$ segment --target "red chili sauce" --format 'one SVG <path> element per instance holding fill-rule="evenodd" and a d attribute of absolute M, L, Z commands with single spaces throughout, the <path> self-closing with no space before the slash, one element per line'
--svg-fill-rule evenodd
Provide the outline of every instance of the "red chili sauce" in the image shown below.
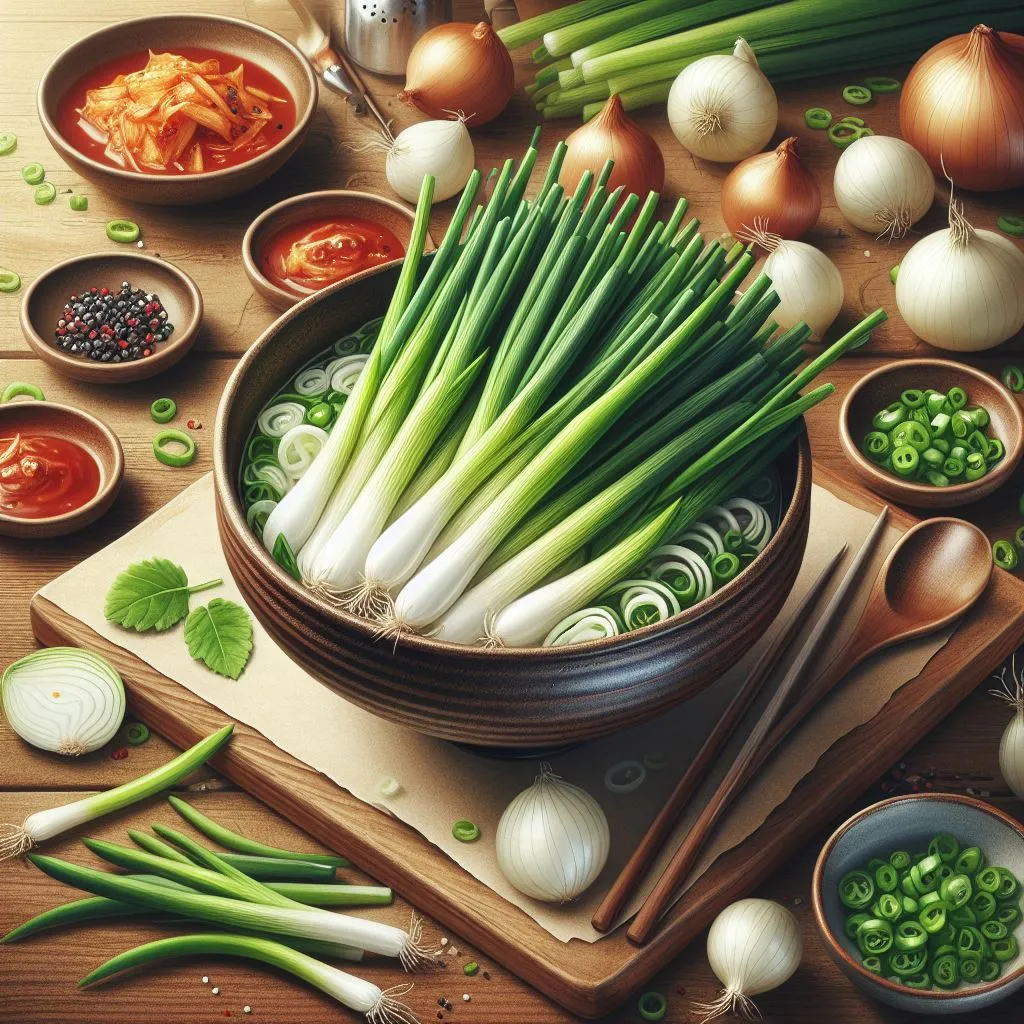
<path fill-rule="evenodd" d="M 96 459 L 83 447 L 72 441 L 56 436 L 19 434 L 13 437 L 0 438 L 0 513 L 24 519 L 43 519 L 57 516 L 79 509 L 98 494 L 101 483 L 101 471 Z"/>
<path fill-rule="evenodd" d="M 405 252 L 402 242 L 385 226 L 367 219 L 355 217 L 337 217 L 303 221 L 282 229 L 265 242 L 258 257 L 261 271 L 274 284 L 296 295 L 307 295 L 361 271 L 402 258 Z"/>
<path fill-rule="evenodd" d="M 237 149 L 227 149 L 221 136 L 203 126 L 197 129 L 195 137 L 203 152 L 205 172 L 239 165 L 272 148 L 289 135 L 296 123 L 296 101 L 277 77 L 258 65 L 225 52 L 206 48 L 174 46 L 172 52 L 195 62 L 218 60 L 223 73 L 231 72 L 242 63 L 245 83 L 284 101 L 271 103 L 269 112 L 274 116 L 250 145 Z M 124 165 L 105 153 L 106 144 L 94 137 L 95 128 L 83 125 L 79 113 L 85 102 L 87 90 L 109 86 L 117 76 L 139 71 L 148 65 L 149 51 L 141 51 L 109 60 L 82 77 L 62 98 L 58 108 L 57 126 L 61 135 L 82 154 L 107 165 L 124 169 Z M 187 167 L 172 166 L 166 170 L 149 167 L 139 168 L 145 173 L 174 175 L 192 173 Z"/>

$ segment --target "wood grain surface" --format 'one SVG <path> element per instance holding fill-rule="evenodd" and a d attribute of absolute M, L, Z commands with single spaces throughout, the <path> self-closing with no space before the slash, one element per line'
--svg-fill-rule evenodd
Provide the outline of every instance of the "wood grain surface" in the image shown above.
<path fill-rule="evenodd" d="M 148 404 L 162 394 L 176 398 L 182 415 L 212 428 L 216 404 L 233 361 L 274 318 L 274 311 L 248 287 L 238 252 L 244 229 L 260 210 L 285 196 L 324 187 L 368 188 L 386 193 L 380 151 L 361 148 L 373 134 L 336 96 L 324 94 L 309 137 L 288 167 L 253 193 L 213 207 L 181 210 L 147 208 L 108 198 L 63 168 L 44 140 L 35 118 L 35 82 L 58 50 L 92 29 L 116 20 L 168 10 L 166 0 L 109 0 L 91 5 L 4 0 L 0 49 L 0 129 L 18 132 L 18 152 L 0 159 L 0 266 L 16 269 L 27 283 L 49 266 L 72 254 L 114 248 L 102 231 L 107 219 L 130 216 L 143 226 L 147 252 L 175 260 L 195 278 L 206 299 L 206 315 L 197 347 L 183 363 L 153 381 L 111 390 L 66 380 L 33 358 L 17 327 L 19 295 L 0 295 L 0 384 L 20 379 L 41 385 L 50 399 L 81 405 L 105 419 L 121 437 L 126 454 L 126 485 L 111 512 L 83 534 L 44 544 L 0 540 L 3 625 L 0 653 L 4 664 L 34 648 L 28 603 L 36 588 L 123 533 L 211 468 L 209 446 L 198 430 L 199 458 L 184 471 L 163 467 L 152 458 Z M 147 1018 L 177 1024 L 208 1024 L 253 1006 L 253 1019 L 284 1024 L 357 1020 L 329 1001 L 276 973 L 213 960 L 172 963 L 100 990 L 77 995 L 74 982 L 107 956 L 156 934 L 154 927 L 106 923 L 0 949 L 0 1020 L 5 1024 L 134 1024 Z M 870 345 L 829 373 L 841 393 L 886 358 L 935 353 L 905 330 L 894 311 L 888 272 L 914 240 L 888 246 L 842 223 L 828 187 L 836 153 L 822 136 L 802 129 L 802 111 L 813 104 L 847 112 L 838 95 L 846 77 L 783 87 L 780 134 L 797 133 L 823 187 L 823 213 L 810 239 L 829 251 L 843 272 L 848 294 L 844 323 L 881 304 L 894 315 Z M 1008 712 L 988 695 L 984 671 L 967 669 L 961 682 L 967 697 L 953 716 L 942 706 L 928 705 L 914 723 L 914 734 L 930 730 L 884 783 L 888 790 L 921 787 L 979 793 L 1020 818 L 1024 810 L 999 777 L 996 749 Z M 832 966 L 815 936 L 807 899 L 811 866 L 827 830 L 817 829 L 755 892 L 788 903 L 800 919 L 806 946 L 805 964 L 789 984 L 759 1000 L 767 1018 L 788 1024 L 815 1024 L 827 1020 L 867 1024 L 895 1024 L 905 1018 L 862 997 Z M 166 760 L 175 749 L 157 734 L 123 760 L 112 760 L 110 747 L 76 762 L 57 760 L 22 744 L 0 720 L 0 820 L 20 820 L 28 813 L 126 780 Z M 420 979 L 410 1000 L 426 1022 L 436 1019 L 436 998 L 444 993 L 456 1007 L 446 1018 L 471 1024 L 556 1024 L 573 1018 L 482 956 L 460 936 L 450 935 L 458 964 L 473 955 L 491 976 L 466 979 L 456 966 Z M 208 770 L 186 788 L 205 787 L 202 806 L 229 825 L 272 843 L 311 850 L 313 840 Z M 674 145 L 657 111 L 641 116 L 665 145 L 669 195 L 686 194 L 710 238 L 722 231 L 717 186 L 726 171 L 694 162 Z M 669 963 L 650 984 L 668 995 L 672 1023 L 697 1021 L 689 1002 L 710 997 L 716 985 L 699 941 Z M 0 930 L 69 897 L 68 891 L 20 861 L 0 870 Z M 519 96 L 503 118 L 474 133 L 480 166 L 520 150 L 535 119 Z M 283 0 L 176 0 L 173 9 L 250 16 L 295 38 L 296 26 Z M 1013 532 L 1024 475 L 1020 471 L 997 496 L 960 512 L 996 538 Z M 87 192 L 91 207 L 86 214 L 70 212 L 63 193 L 52 207 L 35 207 L 19 168 L 40 159 L 58 189 Z M 815 410 L 809 419 L 817 463 L 845 471 L 836 431 L 837 399 Z M 88 830 L 114 840 L 152 820 L 174 821 L 173 812 L 158 800 Z M 967 197 L 967 210 L 979 226 L 992 227 L 999 212 L 1021 212 L 1021 194 L 993 197 Z M 884 791 L 875 786 L 865 795 L 853 790 L 833 794 L 828 807 L 833 823 Z M 397 82 L 377 81 L 374 93 L 400 128 L 415 118 L 394 99 Z M 895 132 L 895 100 L 885 98 L 862 114 L 881 133 Z M 1020 337 L 971 363 L 993 373 L 1024 346 Z M 986 1012 L 984 1021 L 1000 1024 L 1019 1021 L 1024 999 L 1019 997 Z M 872 735 L 861 736 L 866 780 L 888 766 L 872 758 Z M 390 965 L 371 965 L 365 973 L 383 985 L 400 980 Z M 52 844 L 52 852 L 89 860 L 73 838 Z M 410 906 L 401 901 L 374 914 L 398 923 L 406 918 Z M 622 1024 L 640 1020 L 633 1004 L 607 1018 Z M 941 227 L 945 208 L 937 203 L 920 228 Z M 477 17 L 477 0 L 456 0 L 457 16 Z M 449 211 L 446 203 L 436 210 L 431 231 L 439 238 Z M 1005 642 L 1020 641 L 1020 631 L 1008 613 Z M 573 124 L 546 132 L 545 151 Z M 218 998 L 199 979 L 204 973 L 222 988 Z M 431 934 L 451 934 L 429 922 Z"/>

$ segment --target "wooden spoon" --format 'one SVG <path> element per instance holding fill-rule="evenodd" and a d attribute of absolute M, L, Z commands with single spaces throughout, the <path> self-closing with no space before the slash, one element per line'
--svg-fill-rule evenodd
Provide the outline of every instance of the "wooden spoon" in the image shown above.
<path fill-rule="evenodd" d="M 993 565 L 990 545 L 983 531 L 971 524 L 954 518 L 938 518 L 922 522 L 904 534 L 889 555 L 876 578 L 861 617 L 849 640 L 821 675 L 791 699 L 778 721 L 764 734 L 757 728 L 710 800 L 630 926 L 626 936 L 637 945 L 646 942 L 672 896 L 692 870 L 712 830 L 734 799 L 785 738 L 847 674 L 871 655 L 896 644 L 939 630 L 955 622 L 979 599 L 989 583 Z"/>

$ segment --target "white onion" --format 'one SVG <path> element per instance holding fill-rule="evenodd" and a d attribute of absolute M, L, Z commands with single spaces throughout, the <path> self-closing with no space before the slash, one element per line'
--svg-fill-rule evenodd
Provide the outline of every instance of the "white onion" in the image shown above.
<path fill-rule="evenodd" d="M 1010 680 L 1006 679 L 1007 668 L 1003 668 L 1000 675 L 996 677 L 1002 685 L 1001 689 L 992 691 L 994 695 L 1007 702 L 1014 710 L 1013 716 L 1007 724 L 1001 739 L 998 754 L 999 764 L 1004 781 L 1019 799 L 1024 799 L 1024 654 L 1021 655 L 1020 669 L 1016 652 L 1012 657 L 1009 670 Z"/>
<path fill-rule="evenodd" d="M 843 282 L 838 268 L 824 253 L 807 243 L 786 239 L 761 231 L 755 231 L 750 237 L 770 253 L 763 267 L 780 299 L 780 303 L 773 313 L 773 319 L 785 330 L 803 321 L 809 325 L 816 340 L 821 338 L 840 312 L 844 298 Z"/>
<path fill-rule="evenodd" d="M 680 143 L 696 156 L 716 162 L 735 163 L 758 152 L 769 142 L 777 126 L 778 104 L 774 90 L 758 66 L 755 54 L 745 40 L 738 39 L 732 55 L 713 55 L 702 58 L 685 68 L 674 81 L 668 99 L 668 116 L 673 132 Z"/>
<path fill-rule="evenodd" d="M 463 120 L 459 118 L 454 120 L 433 120 L 415 123 L 404 130 L 391 141 L 386 158 L 386 178 L 396 193 L 408 202 L 416 203 L 425 176 L 429 174 L 435 177 L 433 203 L 450 198 L 464 188 L 474 168 L 475 156 L 472 140 Z"/>
<path fill-rule="evenodd" d="M 1011 338 L 1024 326 L 1024 255 L 1013 242 L 993 232 L 975 228 L 966 221 L 959 201 L 951 200 L 948 228 L 929 234 L 914 245 L 901 262 L 896 284 L 896 304 L 908 327 L 921 339 L 940 348 L 961 352 L 976 352 L 991 348 Z"/>
<path fill-rule="evenodd" d="M 714 1002 L 698 1007 L 706 1012 L 705 1020 L 728 1014 L 738 1014 L 750 1019 L 761 1016 L 750 997 L 777 988 L 790 978 L 799 965 L 802 955 L 802 941 L 799 926 L 793 914 L 779 904 L 769 900 L 750 898 L 733 903 L 720 913 L 711 926 L 707 942 L 708 958 L 713 971 L 724 987 Z"/>
<path fill-rule="evenodd" d="M 37 651 L 11 664 L 4 672 L 0 686 L 5 714 L 13 730 L 27 742 L 41 749 L 67 755 L 79 755 L 99 749 L 115 735 L 123 720 L 125 712 L 125 695 L 121 678 L 114 668 L 102 658 L 88 651 L 71 647 L 57 647 Z"/>
<path fill-rule="evenodd" d="M 498 864 L 507 880 L 523 894 L 547 902 L 564 902 L 574 899 L 587 889 L 599 875 L 608 857 L 611 836 L 606 816 L 597 801 L 583 790 L 562 780 L 544 764 L 532 786 L 515 797 L 504 811 L 498 825 L 495 842 Z"/>
<path fill-rule="evenodd" d="M 834 192 L 837 203 L 845 218 L 857 227 L 881 237 L 902 238 L 912 225 L 922 218 L 934 202 L 934 178 L 927 162 L 919 152 L 903 140 L 884 136 L 863 136 L 843 151 L 836 168 L 834 180 Z"/>

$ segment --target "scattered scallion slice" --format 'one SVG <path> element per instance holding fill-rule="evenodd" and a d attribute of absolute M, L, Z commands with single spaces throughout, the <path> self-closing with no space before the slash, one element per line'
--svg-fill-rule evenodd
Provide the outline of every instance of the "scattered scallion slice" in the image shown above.
<path fill-rule="evenodd" d="M 19 290 L 21 286 L 21 278 L 16 272 L 4 268 L 0 268 L 0 293 L 12 293 Z"/>
<path fill-rule="evenodd" d="M 885 76 L 869 76 L 864 79 L 864 85 L 874 93 L 891 93 L 899 91 L 902 83 L 897 79 Z"/>
<path fill-rule="evenodd" d="M 812 107 L 805 111 L 805 122 L 808 127 L 815 130 L 825 130 L 829 128 L 832 123 L 833 117 L 832 113 L 826 109 L 821 107 Z"/>
<path fill-rule="evenodd" d="M 452 834 L 454 838 L 463 843 L 471 843 L 480 838 L 481 832 L 478 826 L 472 822 L 464 819 L 455 822 L 452 827 Z"/>
<path fill-rule="evenodd" d="M 899 263 L 890 269 L 889 274 L 889 278 L 892 284 L 896 284 L 898 276 L 899 270 Z"/>
<path fill-rule="evenodd" d="M 107 237 L 112 241 L 124 244 L 130 244 L 136 242 L 139 238 L 141 233 L 138 223 L 126 220 L 114 220 L 107 223 L 105 229 Z"/>
<path fill-rule="evenodd" d="M 872 100 L 873 96 L 872 90 L 866 86 L 860 85 L 850 85 L 845 87 L 842 92 L 843 99 L 850 104 L 860 106 L 868 104 Z"/>
<path fill-rule="evenodd" d="M 175 429 L 165 429 L 155 436 L 152 443 L 153 452 L 158 461 L 170 467 L 179 468 L 189 465 L 196 457 L 197 447 L 193 438 L 183 431 Z M 168 445 L 181 445 L 180 450 L 172 450 Z"/>
<path fill-rule="evenodd" d="M 48 205 L 54 202 L 57 194 L 55 186 L 50 182 L 44 181 L 36 187 L 34 195 L 34 202 L 38 205 Z"/>
<path fill-rule="evenodd" d="M 45 178 L 45 169 L 41 163 L 33 162 L 24 167 L 22 171 L 23 180 L 28 184 L 33 186 L 41 184 Z"/>
<path fill-rule="evenodd" d="M 37 401 L 45 401 L 45 396 L 42 390 L 37 386 L 33 384 L 25 382 L 13 382 L 6 386 L 0 396 L 0 403 L 7 402 L 20 397 L 25 397 Z"/>
<path fill-rule="evenodd" d="M 1020 555 L 1014 543 L 1003 539 L 995 540 L 992 548 L 994 565 L 1008 571 L 1014 571 L 1020 564 Z"/>
<path fill-rule="evenodd" d="M 1016 237 L 1024 237 L 1024 217 L 1010 214 L 1003 214 L 998 217 L 997 222 L 998 228 L 1007 234 Z"/>
<path fill-rule="evenodd" d="M 175 402 L 169 398 L 159 398 L 152 403 L 150 409 L 151 418 L 156 422 L 161 424 L 166 423 L 173 419 L 177 412 L 177 407 Z"/>
<path fill-rule="evenodd" d="M 17 135 L 13 132 L 5 131 L 0 133 L 0 156 L 12 154 L 17 147 Z"/>
<path fill-rule="evenodd" d="M 79 212 L 83 212 L 88 210 L 89 204 L 88 196 L 81 194 L 72 194 L 69 199 L 69 206 L 72 211 Z"/>

